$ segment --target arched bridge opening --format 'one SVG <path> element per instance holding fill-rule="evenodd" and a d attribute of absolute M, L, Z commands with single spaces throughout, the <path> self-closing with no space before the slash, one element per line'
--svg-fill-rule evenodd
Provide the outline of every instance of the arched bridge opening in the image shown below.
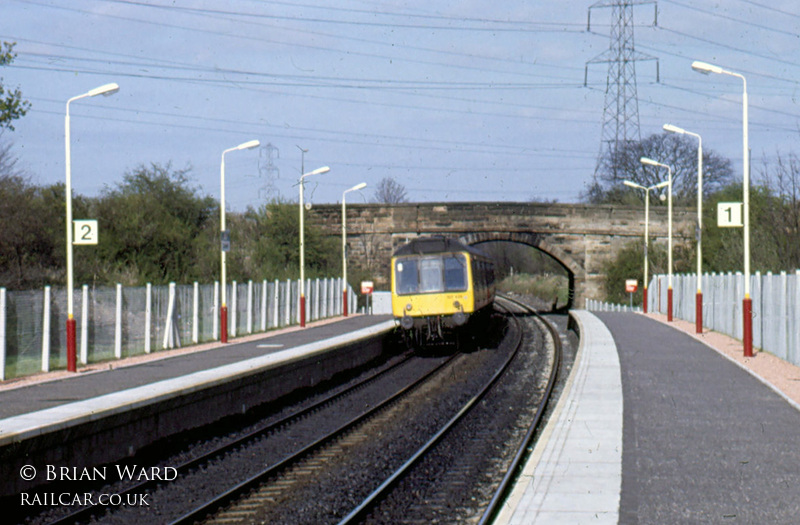
<path fill-rule="evenodd" d="M 482 250 L 494 258 L 499 281 L 513 280 L 516 268 L 517 280 L 530 279 L 552 280 L 556 288 L 561 288 L 562 276 L 567 292 L 562 294 L 558 289 L 538 292 L 541 307 L 548 307 L 552 310 L 573 308 L 575 293 L 575 275 L 581 273 L 582 268 L 576 261 L 557 246 L 551 246 L 546 237 L 533 232 L 517 232 L 489 231 L 468 233 L 458 237 L 459 241 Z M 509 245 L 522 245 L 542 254 L 552 263 L 538 264 L 529 260 L 535 258 L 523 250 L 509 249 Z M 520 281 L 519 285 L 524 288 L 526 284 Z"/>

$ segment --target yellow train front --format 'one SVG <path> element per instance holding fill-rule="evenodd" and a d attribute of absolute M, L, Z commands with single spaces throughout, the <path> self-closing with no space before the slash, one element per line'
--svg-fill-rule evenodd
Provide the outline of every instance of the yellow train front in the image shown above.
<path fill-rule="evenodd" d="M 392 257 L 391 284 L 393 314 L 412 341 L 419 346 L 455 341 L 462 328 L 475 317 L 490 312 L 495 293 L 493 261 L 479 251 L 455 240 L 441 237 L 422 237 L 413 240 L 396 250 Z"/>

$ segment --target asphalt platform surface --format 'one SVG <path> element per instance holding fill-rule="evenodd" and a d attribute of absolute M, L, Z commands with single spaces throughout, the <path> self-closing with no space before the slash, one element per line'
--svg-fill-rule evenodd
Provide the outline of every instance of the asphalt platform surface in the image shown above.
<path fill-rule="evenodd" d="M 189 374 L 327 339 L 389 320 L 391 316 L 382 315 L 368 316 L 361 315 L 349 317 L 340 321 L 277 334 L 264 333 L 264 338 L 237 343 L 233 342 L 208 349 L 140 363 L 128 366 L 81 373 L 62 379 L 31 384 L 18 388 L 0 391 L 0 419 L 54 407 Z"/>
<path fill-rule="evenodd" d="M 800 412 L 754 377 L 689 335 L 637 314 L 595 312 L 612 333 L 619 353 L 624 401 L 623 426 L 622 481 L 619 522 L 626 524 L 708 523 L 785 524 L 800 523 Z"/>

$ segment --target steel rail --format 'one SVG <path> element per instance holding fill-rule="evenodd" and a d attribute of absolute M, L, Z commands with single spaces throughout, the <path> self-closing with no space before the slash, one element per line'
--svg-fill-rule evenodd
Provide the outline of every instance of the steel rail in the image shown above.
<path fill-rule="evenodd" d="M 538 406 L 534 417 L 520 447 L 513 458 L 512 462 L 488 506 L 479 521 L 479 525 L 485 525 L 493 521 L 511 489 L 513 481 L 518 477 L 523 466 L 523 460 L 529 456 L 529 449 L 533 442 L 535 434 L 549 403 L 562 363 L 562 345 L 557 329 L 529 306 L 503 295 L 496 296 L 526 309 L 541 320 L 549 331 L 554 342 L 554 361 L 544 395 Z"/>
<path fill-rule="evenodd" d="M 404 357 L 396 363 L 371 375 L 339 392 L 333 393 L 314 403 L 293 413 L 286 415 L 278 420 L 261 426 L 233 440 L 219 446 L 199 456 L 186 461 L 175 467 L 179 475 L 185 475 L 203 464 L 223 455 L 233 449 L 273 431 L 294 421 L 302 418 L 362 388 L 386 374 L 408 362 L 414 356 L 407 352 Z M 48 523 L 48 525 L 63 525 L 85 520 L 100 512 L 105 512 L 108 508 L 96 504 L 89 507 L 85 507 Z M 137 493 L 156 487 L 161 481 L 154 479 L 140 482 L 120 490 L 114 493 L 124 496 L 128 494 Z"/>
<path fill-rule="evenodd" d="M 514 341 L 514 351 L 510 353 L 503 365 L 498 368 L 495 373 L 479 392 L 474 396 L 432 437 L 424 444 L 401 466 L 378 487 L 363 500 L 359 505 L 340 521 L 338 525 L 348 525 L 363 519 L 366 515 L 391 489 L 397 482 L 405 476 L 418 461 L 434 448 L 436 444 L 462 420 L 486 395 L 504 374 L 522 346 L 523 332 L 519 322 L 515 315 L 513 318 L 519 329 L 516 341 Z"/>
<path fill-rule="evenodd" d="M 193 510 L 170 522 L 170 525 L 194 523 L 212 514 L 235 500 L 256 486 L 292 464 L 297 462 L 317 449 L 334 440 L 358 425 L 391 405 L 406 395 L 412 390 L 423 383 L 454 360 L 460 354 L 453 354 L 444 361 L 423 376 L 365 412 L 357 416 L 327 435 L 322 437 L 298 451 L 271 465 L 237 485 L 200 505 Z"/>

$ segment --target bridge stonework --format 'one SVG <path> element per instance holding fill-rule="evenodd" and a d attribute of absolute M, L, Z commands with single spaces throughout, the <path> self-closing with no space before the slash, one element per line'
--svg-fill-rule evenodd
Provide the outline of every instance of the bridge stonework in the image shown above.
<path fill-rule="evenodd" d="M 390 274 L 389 262 L 393 250 L 417 236 L 442 235 L 459 238 L 464 244 L 475 245 L 489 241 L 509 241 L 529 245 L 552 256 L 568 271 L 574 306 L 583 307 L 586 299 L 602 298 L 603 264 L 629 241 L 642 238 L 644 231 L 644 206 L 522 203 L 494 203 L 488 202 L 454 203 L 385 204 L 347 204 L 347 235 L 348 269 L 358 268 L 369 273 L 376 283 L 377 289 L 388 289 Z M 307 215 L 309 221 L 324 229 L 331 235 L 341 235 L 341 205 L 316 205 Z M 677 207 L 673 212 L 673 235 L 675 244 L 686 242 L 694 235 L 696 211 Z M 668 230 L 666 206 L 653 206 L 650 210 L 649 230 L 656 243 L 667 243 Z"/>

